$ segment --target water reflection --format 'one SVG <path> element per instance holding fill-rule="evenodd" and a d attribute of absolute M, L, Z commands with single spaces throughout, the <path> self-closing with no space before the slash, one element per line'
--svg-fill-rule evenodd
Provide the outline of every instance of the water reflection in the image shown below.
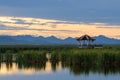
<path fill-rule="evenodd" d="M 32 64 L 28 63 L 30 64 L 24 63 L 26 64 L 14 63 L 1 63 L 0 66 L 0 74 L 3 75 L 8 75 L 12 74 L 10 75 L 15 74 L 28 74 L 41 73 L 41 74 L 44 73 L 42 74 L 46 73 L 50 73 L 56 70 L 56 69 L 55 69 L 53 69 L 57 67 L 57 69 L 60 69 L 61 69 L 60 65 L 61 66 L 59 61 L 59 64 L 57 66 L 53 66 L 50 61 L 48 61 L 44 64 L 40 64 L 34 63 L 36 64 Z"/>
<path fill-rule="evenodd" d="M 99 73 L 100 74 L 101 73 L 105 75 L 111 74 L 112 72 L 112 74 L 119 73 L 120 73 L 120 67 L 115 65 L 110 64 L 104 65 L 90 65 L 86 64 L 82 65 L 83 64 L 78 64 L 74 65 L 76 64 L 72 65 L 74 64 L 69 64 L 62 62 L 62 68 L 69 68 L 70 72 L 74 74 L 75 75 L 86 74 L 86 75 L 90 73 L 91 72 L 95 73 Z"/>
<path fill-rule="evenodd" d="M 118 66 L 112 65 L 102 66 L 104 65 L 99 66 L 93 65 L 82 65 L 78 64 L 76 65 L 68 64 L 65 62 L 53 62 L 47 61 L 45 64 L 41 63 L 43 64 L 33 63 L 35 64 L 31 63 L 32 64 L 24 63 L 25 64 L 21 63 L 23 64 L 19 63 L 1 63 L 0 66 L 0 73 L 1 75 L 5 75 L 20 74 L 28 74 L 41 73 L 39 74 L 50 73 L 57 71 L 55 70 L 60 70 L 67 69 L 71 72 L 69 73 L 73 73 L 75 75 L 86 74 L 86 75 L 90 73 L 90 72 L 97 73 L 101 73 L 105 75 L 111 74 L 120 73 L 120 67 Z"/>

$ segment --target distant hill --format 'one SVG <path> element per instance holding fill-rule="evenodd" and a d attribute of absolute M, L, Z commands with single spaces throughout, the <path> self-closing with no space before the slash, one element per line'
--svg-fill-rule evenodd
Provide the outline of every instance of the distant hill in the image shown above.
<path fill-rule="evenodd" d="M 97 39 L 95 41 L 96 44 L 120 44 L 120 40 L 112 38 L 109 38 L 102 35 L 100 35 L 93 38 Z"/>
<path fill-rule="evenodd" d="M 61 39 L 59 39 L 53 36 L 48 37 L 44 37 L 40 36 L 38 37 L 27 35 L 15 36 L 11 36 L 1 35 L 0 38 L 0 44 L 77 44 L 77 42 L 75 38 L 73 38 L 69 37 L 63 40 Z M 95 42 L 97 44 L 120 44 L 120 40 L 106 37 L 102 35 L 94 37 L 96 39 Z"/>

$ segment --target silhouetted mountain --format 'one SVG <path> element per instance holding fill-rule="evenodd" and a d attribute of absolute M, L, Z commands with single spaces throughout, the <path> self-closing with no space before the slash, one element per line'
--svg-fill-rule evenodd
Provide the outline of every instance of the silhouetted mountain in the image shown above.
<path fill-rule="evenodd" d="M 98 35 L 100 36 L 94 37 L 96 39 L 95 42 L 97 44 L 120 44 L 120 40 L 112 38 L 109 38 L 102 35 Z"/>
<path fill-rule="evenodd" d="M 44 37 L 40 36 L 38 37 L 27 35 L 13 36 L 1 35 L 0 38 L 0 44 L 77 44 L 77 42 L 75 38 L 67 37 L 69 38 L 63 39 L 59 39 L 53 36 L 48 37 Z M 111 38 L 108 38 L 102 35 L 94 37 L 96 39 L 94 43 L 99 44 L 120 44 L 120 40 L 115 39 Z"/>
<path fill-rule="evenodd" d="M 65 44 L 77 44 L 77 42 L 75 38 L 67 37 L 69 38 L 64 39 L 63 42 Z"/>

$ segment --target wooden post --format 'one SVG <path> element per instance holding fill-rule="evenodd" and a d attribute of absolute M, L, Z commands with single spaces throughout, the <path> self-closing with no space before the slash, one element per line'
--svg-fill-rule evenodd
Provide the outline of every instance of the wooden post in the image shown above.
<path fill-rule="evenodd" d="M 79 45 L 80 47 L 81 43 L 79 40 Z"/>
<path fill-rule="evenodd" d="M 82 47 L 82 42 L 80 43 L 81 45 L 81 49 Z"/>
<path fill-rule="evenodd" d="M 80 41 L 78 41 L 78 46 L 80 46 Z"/>
<path fill-rule="evenodd" d="M 89 41 L 89 45 L 91 45 L 90 42 L 90 40 L 87 41 Z"/>
<path fill-rule="evenodd" d="M 87 46 L 89 46 L 89 40 L 87 40 Z"/>
<path fill-rule="evenodd" d="M 85 44 L 85 39 L 84 41 L 84 46 Z"/>

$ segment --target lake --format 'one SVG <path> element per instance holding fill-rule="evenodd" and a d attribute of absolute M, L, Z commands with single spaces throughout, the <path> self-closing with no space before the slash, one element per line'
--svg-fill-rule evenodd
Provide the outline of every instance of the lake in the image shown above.
<path fill-rule="evenodd" d="M 1 63 L 0 66 L 0 80 L 120 80 L 120 70 L 119 68 L 109 67 L 96 68 L 92 67 L 89 68 L 87 65 L 87 67 L 85 66 L 76 65 L 72 66 L 65 64 L 64 64 L 60 62 L 56 63 L 52 63 L 49 61 L 48 61 L 44 64 L 26 64 L 10 63 Z"/>

